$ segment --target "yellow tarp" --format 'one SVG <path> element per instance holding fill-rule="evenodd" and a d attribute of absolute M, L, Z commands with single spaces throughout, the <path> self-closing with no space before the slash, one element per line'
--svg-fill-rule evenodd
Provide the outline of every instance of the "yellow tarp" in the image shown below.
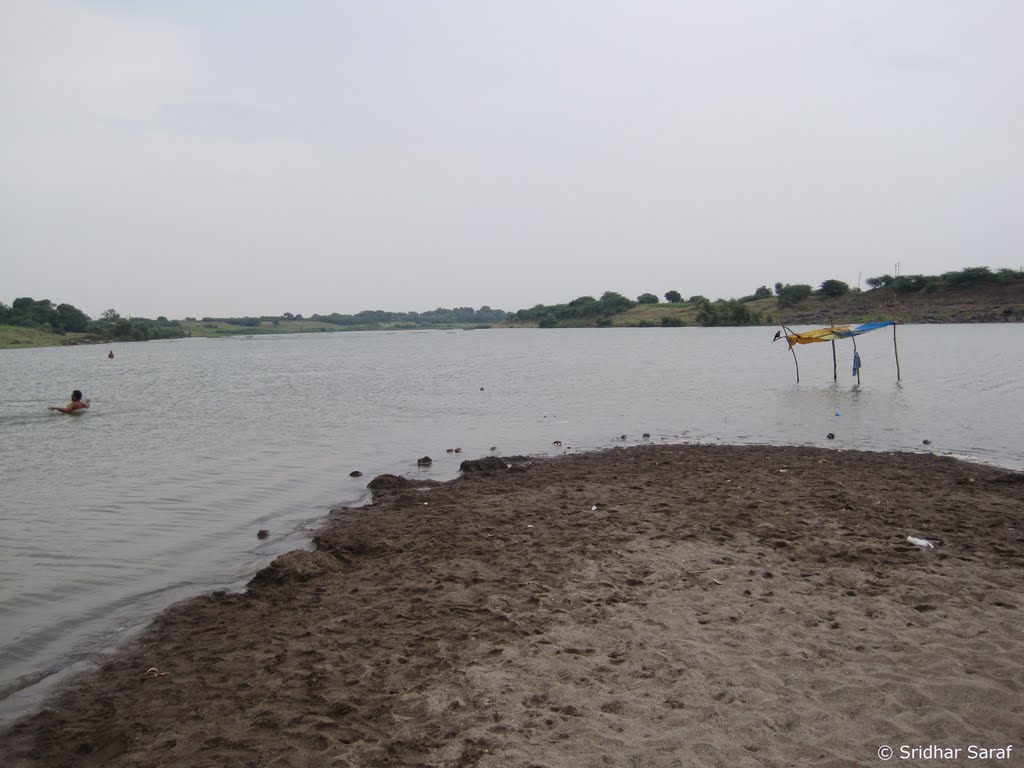
<path fill-rule="evenodd" d="M 800 333 L 792 333 L 785 336 L 790 346 L 797 344 L 806 344 L 820 342 L 832 341 L 848 337 L 852 334 L 849 326 L 833 326 Z"/>

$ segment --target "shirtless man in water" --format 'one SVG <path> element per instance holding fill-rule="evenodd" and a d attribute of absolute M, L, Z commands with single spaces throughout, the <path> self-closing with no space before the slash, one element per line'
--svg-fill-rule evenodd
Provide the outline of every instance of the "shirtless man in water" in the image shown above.
<path fill-rule="evenodd" d="M 71 414 L 77 411 L 90 408 L 90 400 L 82 400 L 82 391 L 75 389 L 72 394 L 71 401 L 67 407 L 49 407 L 49 411 L 57 411 L 66 414 Z"/>

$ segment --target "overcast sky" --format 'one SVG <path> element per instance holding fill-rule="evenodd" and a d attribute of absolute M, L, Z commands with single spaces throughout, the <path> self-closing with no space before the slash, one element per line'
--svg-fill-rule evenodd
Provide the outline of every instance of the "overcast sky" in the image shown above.
<path fill-rule="evenodd" d="M 739 298 L 765 283 L 860 279 L 893 272 L 934 274 L 977 265 L 1018 268 L 1024 260 L 1024 4 L 1018 0 L 616 0 L 288 0 L 0 0 L 0 302 L 24 296 L 74 304 L 94 317 L 111 306 L 124 315 L 169 317 L 410 310 L 483 305 L 510 310 L 610 291 Z"/>

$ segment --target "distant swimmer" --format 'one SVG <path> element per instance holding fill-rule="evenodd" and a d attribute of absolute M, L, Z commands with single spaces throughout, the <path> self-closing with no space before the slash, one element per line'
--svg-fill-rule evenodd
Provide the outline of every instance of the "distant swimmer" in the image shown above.
<path fill-rule="evenodd" d="M 114 353 L 111 349 L 108 354 L 108 359 L 113 359 L 114 357 Z"/>
<path fill-rule="evenodd" d="M 82 400 L 82 391 L 75 389 L 71 396 L 71 401 L 67 407 L 49 407 L 48 410 L 60 412 L 66 414 L 72 414 L 78 411 L 90 408 L 90 400 L 86 399 Z"/>

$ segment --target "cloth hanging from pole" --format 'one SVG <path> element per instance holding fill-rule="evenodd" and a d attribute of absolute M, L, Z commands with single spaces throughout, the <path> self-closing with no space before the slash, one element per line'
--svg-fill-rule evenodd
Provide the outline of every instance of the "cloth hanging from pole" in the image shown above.
<path fill-rule="evenodd" d="M 894 325 L 894 321 L 879 321 L 851 327 L 848 325 L 827 327 L 799 333 L 791 332 L 784 335 L 790 347 L 796 344 L 807 344 L 855 337 L 874 330 Z M 776 339 L 782 336 L 781 332 L 776 334 Z"/>

